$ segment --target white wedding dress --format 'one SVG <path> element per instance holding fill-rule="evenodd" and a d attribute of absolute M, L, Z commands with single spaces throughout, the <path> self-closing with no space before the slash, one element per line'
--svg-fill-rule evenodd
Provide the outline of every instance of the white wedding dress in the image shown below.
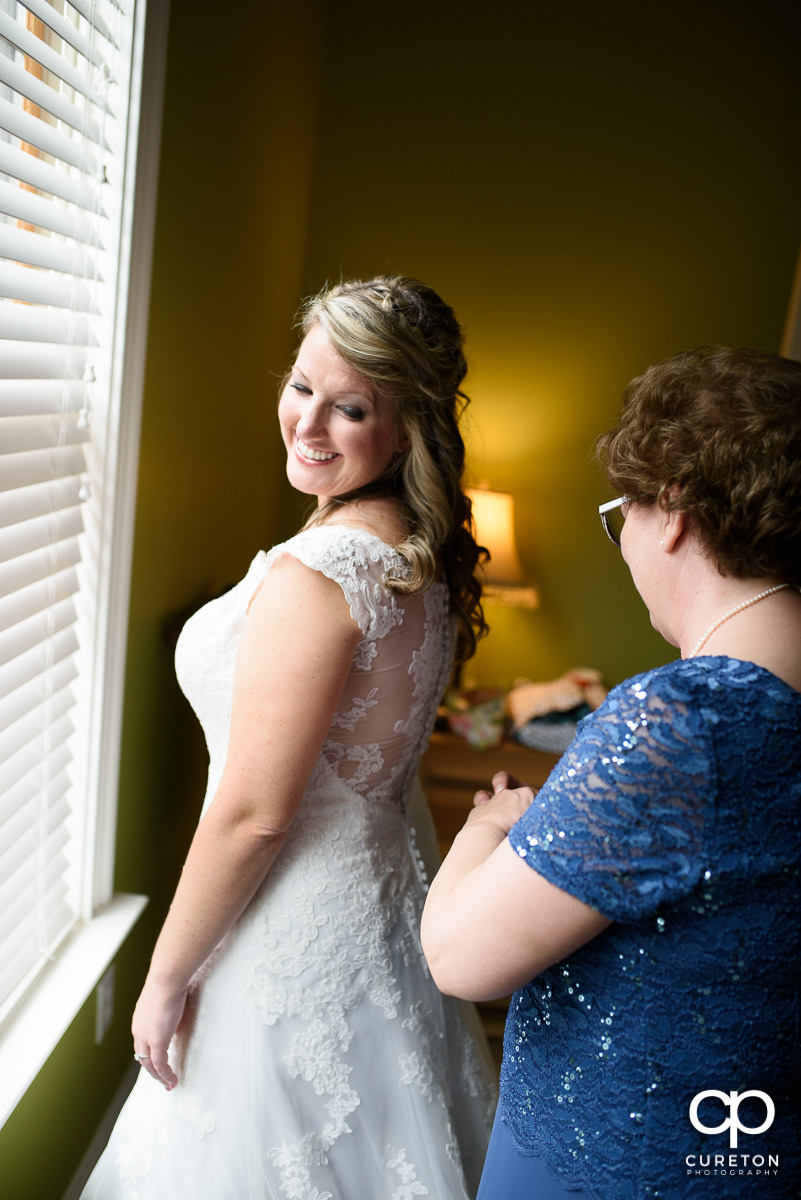
<path fill-rule="evenodd" d="M 175 657 L 179 681 L 202 723 L 211 757 L 206 805 L 213 796 L 225 762 L 236 652 L 250 600 L 276 557 L 287 552 L 340 584 L 362 633 L 342 698 L 285 844 L 259 892 L 202 971 L 193 1029 L 185 1044 L 170 1047 L 181 1083 L 170 1093 L 142 1071 L 84 1194 L 84 1200 L 408 1200 L 464 1200 L 476 1193 L 495 1106 L 494 1073 L 473 1007 L 441 996 L 430 978 L 418 939 L 428 860 L 436 851 L 430 815 L 414 781 L 452 661 L 453 633 L 445 585 L 436 583 L 420 598 L 394 597 L 383 584 L 385 572 L 403 565 L 395 551 L 372 535 L 346 526 L 326 525 L 305 530 L 269 553 L 259 552 L 242 583 L 192 616 L 181 633 Z"/>

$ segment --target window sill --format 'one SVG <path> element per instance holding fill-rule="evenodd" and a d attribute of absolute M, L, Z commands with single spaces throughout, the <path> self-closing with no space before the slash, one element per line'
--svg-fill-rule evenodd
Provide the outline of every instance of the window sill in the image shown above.
<path fill-rule="evenodd" d="M 147 896 L 118 894 L 89 922 L 74 931 L 59 948 L 53 961 L 45 967 L 24 997 L 4 1022 L 0 1031 L 0 1127 L 4 1124 L 98 982 L 147 904 Z"/>

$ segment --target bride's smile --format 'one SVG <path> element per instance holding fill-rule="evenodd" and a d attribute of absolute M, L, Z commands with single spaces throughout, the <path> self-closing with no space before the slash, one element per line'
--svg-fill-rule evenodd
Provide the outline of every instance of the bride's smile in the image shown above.
<path fill-rule="evenodd" d="M 326 452 L 315 449 L 299 438 L 296 438 L 296 448 L 301 458 L 307 459 L 320 462 L 329 462 L 339 456 L 332 452 Z"/>
<path fill-rule="evenodd" d="M 327 499 L 354 491 L 372 482 L 384 472 L 405 442 L 398 428 L 393 403 L 374 389 L 373 385 L 335 350 L 321 325 L 316 323 L 305 337 L 280 399 L 278 413 L 282 436 L 287 449 L 287 474 L 289 481 L 298 491 L 317 496 L 321 504 Z"/>

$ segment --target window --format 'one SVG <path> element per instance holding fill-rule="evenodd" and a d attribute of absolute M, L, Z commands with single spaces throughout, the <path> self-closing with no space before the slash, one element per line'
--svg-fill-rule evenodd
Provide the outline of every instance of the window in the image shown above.
<path fill-rule="evenodd" d="M 142 906 L 141 898 L 112 898 L 113 854 L 122 678 L 153 207 L 167 5 L 153 5 L 146 30 L 144 2 L 130 0 L 0 0 L 0 927 L 1 1121 L 23 1084 L 8 1085 L 10 1029 L 20 1047 L 19 1024 L 60 963 L 71 962 L 69 983 L 60 982 L 60 1003 L 71 987 L 79 1007 Z M 32 1076 L 61 1032 L 33 1059 Z"/>

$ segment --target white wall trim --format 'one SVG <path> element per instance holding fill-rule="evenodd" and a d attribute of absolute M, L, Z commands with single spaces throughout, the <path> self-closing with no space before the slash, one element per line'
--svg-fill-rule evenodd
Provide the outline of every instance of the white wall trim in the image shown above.
<path fill-rule="evenodd" d="M 4 1123 L 42 1067 L 97 984 L 146 905 L 148 899 L 144 896 L 119 894 L 90 921 L 72 931 L 59 948 L 54 958 L 39 974 L 16 1009 L 6 1018 L 0 1030 L 0 1128 Z"/>
<path fill-rule="evenodd" d="M 102 621 L 106 634 L 98 682 L 100 701 L 91 743 L 98 748 L 90 793 L 99 796 L 95 828 L 88 831 L 94 845 L 94 870 L 83 905 L 84 914 L 107 901 L 113 891 L 121 733 L 141 421 L 143 398 L 162 118 L 168 35 L 169 1 L 144 2 L 136 5 L 133 60 L 142 67 L 132 72 L 137 85 L 130 104 L 138 119 L 138 139 L 129 148 L 129 160 L 135 161 L 135 170 L 126 171 L 126 218 L 129 223 L 126 296 L 120 300 L 125 316 L 114 355 L 120 399 L 114 410 L 115 495 L 107 572 L 103 578 Z"/>

